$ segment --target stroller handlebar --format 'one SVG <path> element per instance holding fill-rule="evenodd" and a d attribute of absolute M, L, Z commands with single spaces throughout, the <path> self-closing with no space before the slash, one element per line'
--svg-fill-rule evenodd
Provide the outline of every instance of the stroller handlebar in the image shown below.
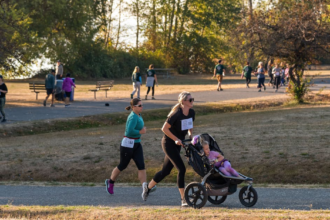
<path fill-rule="evenodd" d="M 188 147 L 189 143 L 193 140 L 191 139 L 186 139 L 181 141 L 184 147 Z"/>

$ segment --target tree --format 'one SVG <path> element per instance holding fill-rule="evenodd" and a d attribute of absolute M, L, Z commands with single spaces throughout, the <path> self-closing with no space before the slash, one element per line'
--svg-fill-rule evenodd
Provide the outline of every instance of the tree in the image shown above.
<path fill-rule="evenodd" d="M 308 84 L 303 78 L 305 65 L 315 59 L 315 54 L 321 55 L 329 52 L 330 46 L 329 0 L 311 0 L 307 1 L 301 0 L 280 0 L 276 1 L 271 1 L 267 7 L 254 11 L 253 20 L 247 20 L 243 18 L 241 23 L 237 30 L 237 34 L 247 37 L 249 41 L 248 44 L 255 47 L 263 54 L 274 58 L 278 58 L 285 62 L 291 64 L 290 73 L 291 86 L 289 88 L 290 93 L 293 94 L 295 100 L 299 102 L 303 102 L 303 98 L 307 91 Z"/>

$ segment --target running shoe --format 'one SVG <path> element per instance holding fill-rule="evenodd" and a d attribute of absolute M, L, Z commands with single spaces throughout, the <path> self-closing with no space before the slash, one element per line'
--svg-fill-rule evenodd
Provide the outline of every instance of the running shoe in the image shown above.
<path fill-rule="evenodd" d="M 105 182 L 106 187 L 106 191 L 110 194 L 114 194 L 113 187 L 114 189 L 114 184 L 111 184 L 109 179 L 106 179 Z"/>
<path fill-rule="evenodd" d="M 188 207 L 188 205 L 184 197 L 182 200 L 181 198 L 181 207 Z"/>
<path fill-rule="evenodd" d="M 149 193 L 154 192 L 155 192 L 157 188 L 156 185 L 150 189 Z"/>
<path fill-rule="evenodd" d="M 221 91 L 223 91 L 222 87 L 220 90 Z"/>
<path fill-rule="evenodd" d="M 279 91 L 277 90 L 276 88 L 275 92 Z"/>
<path fill-rule="evenodd" d="M 152 99 L 155 100 L 154 96 L 152 96 Z"/>
<path fill-rule="evenodd" d="M 261 92 L 261 89 L 259 89 L 258 92 Z"/>
<path fill-rule="evenodd" d="M 55 107 L 55 105 L 53 104 L 51 104 L 50 107 Z"/>
<path fill-rule="evenodd" d="M 146 201 L 148 196 L 148 183 L 146 182 L 145 181 L 142 185 L 143 191 L 141 195 L 143 200 Z"/>

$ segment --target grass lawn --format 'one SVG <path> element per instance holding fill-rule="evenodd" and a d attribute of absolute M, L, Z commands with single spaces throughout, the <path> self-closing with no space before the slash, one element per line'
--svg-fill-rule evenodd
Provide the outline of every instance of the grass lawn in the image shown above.
<path fill-rule="evenodd" d="M 290 219 L 313 220 L 317 220 L 330 219 L 330 210 L 324 210 L 303 211 L 289 210 L 257 209 L 237 209 L 215 208 L 204 208 L 200 210 L 196 210 L 188 208 L 181 209 L 179 208 L 168 208 L 160 207 L 150 208 L 120 207 L 116 208 L 83 206 L 57 206 L 53 207 L 45 206 L 18 206 L 6 205 L 4 206 L 0 206 L 0 218 L 7 219 L 77 219 L 81 220 L 98 219 L 210 219 L 243 220 L 275 220 Z"/>
<path fill-rule="evenodd" d="M 330 117 L 329 106 L 316 106 L 312 107 L 300 106 L 300 107 L 281 109 L 273 109 L 261 111 L 213 114 L 195 117 L 194 134 L 208 132 L 215 138 L 228 159 L 232 161 L 232 166 L 245 175 L 253 177 L 256 183 L 301 184 L 330 184 L 330 164 L 328 157 L 330 150 L 329 141 Z M 110 175 L 111 171 L 119 162 L 119 145 L 125 129 L 125 124 L 111 126 L 25 136 L 2 138 L 0 148 L 0 181 L 32 181 L 102 182 Z M 161 168 L 164 156 L 160 143 L 162 135 L 161 128 L 165 120 L 146 121 L 147 135 L 143 135 L 142 139 L 148 176 L 148 180 Z M 136 166 L 132 162 L 119 178 L 117 182 L 138 182 Z M 187 164 L 186 182 L 200 179 Z M 174 168 L 172 172 L 163 182 L 172 183 L 176 182 L 176 172 Z"/>

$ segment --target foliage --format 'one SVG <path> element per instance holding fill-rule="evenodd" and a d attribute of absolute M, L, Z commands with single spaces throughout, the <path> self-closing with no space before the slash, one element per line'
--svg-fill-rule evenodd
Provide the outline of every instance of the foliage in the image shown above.
<path fill-rule="evenodd" d="M 303 102 L 303 97 L 307 91 L 308 84 L 302 79 L 304 73 L 305 65 L 315 59 L 315 53 L 320 55 L 329 53 L 330 43 L 330 24 L 328 20 L 329 14 L 329 7 L 328 9 L 329 0 L 316 0 L 306 1 L 284 0 L 278 1 L 271 1 L 269 5 L 265 6 L 256 11 L 251 18 L 243 18 L 240 24 L 236 30 L 236 35 L 248 39 L 247 45 L 252 46 L 265 55 L 274 59 L 280 59 L 285 62 L 291 64 L 289 74 L 292 85 L 290 88 L 290 93 L 293 94 L 293 98 L 299 102 Z"/>

